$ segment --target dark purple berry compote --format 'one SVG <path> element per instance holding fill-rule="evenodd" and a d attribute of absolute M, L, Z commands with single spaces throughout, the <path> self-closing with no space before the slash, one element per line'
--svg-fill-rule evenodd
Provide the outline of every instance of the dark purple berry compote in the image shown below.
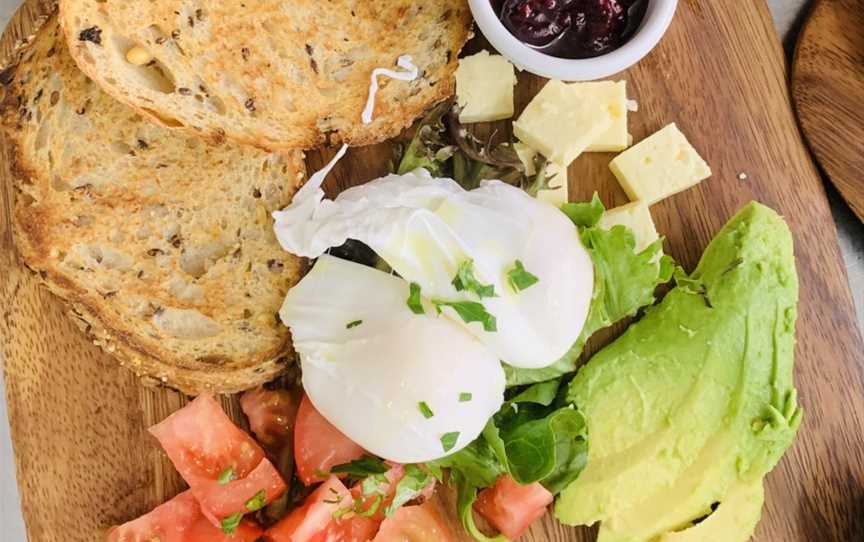
<path fill-rule="evenodd" d="M 618 48 L 634 34 L 644 15 L 649 0 L 491 0 L 493 7 L 506 28 L 522 42 L 547 54 L 563 58 L 589 58 L 599 56 Z"/>

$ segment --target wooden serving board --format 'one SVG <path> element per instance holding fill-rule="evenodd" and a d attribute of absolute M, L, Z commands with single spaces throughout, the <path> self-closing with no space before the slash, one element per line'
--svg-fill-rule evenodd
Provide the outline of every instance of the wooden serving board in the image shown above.
<path fill-rule="evenodd" d="M 864 0 L 817 0 L 804 26 L 797 45 L 792 78 L 793 96 L 801 126 L 806 138 L 820 165 L 860 219 L 864 222 L 864 30 Z"/>
<path fill-rule="evenodd" d="M 714 176 L 697 188 L 658 204 L 652 210 L 660 231 L 667 236 L 667 252 L 692 269 L 709 239 L 737 209 L 754 198 L 781 211 L 795 234 L 801 285 L 797 356 L 797 381 L 807 417 L 795 444 L 768 480 L 767 506 L 756 539 L 760 541 L 792 542 L 864 540 L 864 348 L 856 329 L 850 294 L 823 186 L 798 134 L 786 89 L 783 54 L 766 5 L 760 0 L 682 0 L 671 29 L 658 48 L 636 67 L 621 75 L 629 84 L 629 94 L 640 102 L 640 112 L 631 115 L 631 131 L 637 141 L 669 122 L 677 122 L 714 169 Z M 88 542 L 100 539 L 105 528 L 137 516 L 175 494 L 182 487 L 179 477 L 144 431 L 187 400 L 171 390 L 140 388 L 134 377 L 88 341 L 65 314 L 64 305 L 47 292 L 16 259 L 10 231 L 11 182 L 4 166 L 0 178 L 0 334 L 19 486 L 31 542 Z M 596 154 L 580 157 L 570 169 L 572 198 L 587 199 L 597 189 L 608 206 L 625 203 L 627 199 L 606 167 L 612 155 Z M 330 177 L 331 192 L 385 173 L 391 148 L 384 144 L 353 150 Z M 16 42 L 36 28 L 38 15 L 45 13 L 51 2 L 32 0 L 17 15 L 3 36 L 1 53 L 8 59 Z M 594 535 L 590 529 L 567 529 L 548 518 L 532 528 L 524 541 L 591 541 Z M 521 110 L 543 81 L 522 73 L 516 106 Z M 309 153 L 309 170 L 317 169 L 332 152 Z M 225 399 L 236 415 L 236 401 Z"/>

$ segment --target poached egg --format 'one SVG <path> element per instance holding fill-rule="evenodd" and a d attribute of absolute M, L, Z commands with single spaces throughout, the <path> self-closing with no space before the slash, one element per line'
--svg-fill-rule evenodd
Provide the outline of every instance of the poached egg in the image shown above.
<path fill-rule="evenodd" d="M 593 291 L 593 264 L 572 222 L 557 208 L 533 198 L 518 188 L 499 181 L 486 181 L 478 188 L 467 192 L 453 180 L 433 178 L 423 169 L 407 175 L 392 175 L 346 190 L 333 200 L 325 199 L 318 180 L 308 182 L 296 195 L 290 207 L 274 214 L 276 235 L 283 248 L 297 255 L 314 258 L 352 238 L 366 243 L 406 281 L 418 284 L 425 299 L 448 302 L 479 302 L 497 323 L 493 331 L 476 322 L 466 323 L 451 306 L 440 306 L 445 316 L 480 340 L 500 360 L 518 368 L 540 368 L 548 366 L 560 359 L 578 339 L 586 319 Z M 469 262 L 479 283 L 494 286 L 494 297 L 478 298 L 476 292 L 466 289 L 458 291 L 453 281 L 461 265 Z M 520 291 L 509 279 L 517 264 L 539 280 Z"/>
<path fill-rule="evenodd" d="M 479 436 L 488 421 L 503 405 L 505 382 L 504 370 L 493 352 L 450 318 L 439 317 L 427 300 L 424 314 L 416 314 L 408 307 L 409 285 L 406 281 L 374 268 L 324 255 L 301 282 L 289 291 L 280 313 L 281 320 L 291 329 L 295 349 L 301 361 L 304 389 L 318 411 L 344 434 L 371 453 L 399 463 L 417 463 L 432 460 L 462 449 Z"/>

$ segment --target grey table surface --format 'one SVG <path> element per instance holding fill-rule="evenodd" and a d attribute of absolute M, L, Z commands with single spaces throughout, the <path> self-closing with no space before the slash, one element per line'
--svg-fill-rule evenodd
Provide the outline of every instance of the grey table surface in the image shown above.
<path fill-rule="evenodd" d="M 864 334 L 864 226 L 855 216 L 833 188 L 828 184 L 828 193 L 839 235 L 840 245 L 845 261 L 851 288 L 855 299 L 859 328 Z M 0 401 L 0 525 L 3 533 L 0 538 L 9 541 L 25 541 L 26 537 L 20 507 L 20 502 L 16 480 L 12 446 L 9 431 L 5 395 Z M 768 0 L 779 33 L 783 36 L 787 51 L 791 51 L 809 0 Z M 18 0 L 0 0 L 0 27 L 5 27 L 7 20 L 21 2 Z M 0 395 L 6 393 L 2 370 L 0 372 Z"/>

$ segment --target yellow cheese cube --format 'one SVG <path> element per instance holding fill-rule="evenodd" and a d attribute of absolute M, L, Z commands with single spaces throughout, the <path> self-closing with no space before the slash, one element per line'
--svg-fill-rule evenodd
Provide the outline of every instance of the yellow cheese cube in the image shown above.
<path fill-rule="evenodd" d="M 579 83 L 586 100 L 596 103 L 600 107 L 604 107 L 608 109 L 612 120 L 611 124 L 607 130 L 599 136 L 586 148 L 586 152 L 619 152 L 627 148 L 632 143 L 628 132 L 627 115 L 629 110 L 626 92 L 626 82 L 599 81 L 601 82 Z"/>
<path fill-rule="evenodd" d="M 595 92 L 587 90 L 589 83 L 568 84 L 555 80 L 548 82 L 529 104 L 513 126 L 514 134 L 523 142 L 539 151 L 551 161 L 566 167 L 601 136 L 609 131 L 613 123 L 612 115 L 608 107 L 594 99 Z"/>
<path fill-rule="evenodd" d="M 550 177 L 548 181 L 549 189 L 539 191 L 536 196 L 537 199 L 558 207 L 568 202 L 569 198 L 568 181 L 569 182 L 567 168 L 550 162 L 547 166 L 546 172 Z"/>
<path fill-rule="evenodd" d="M 514 113 L 514 86 L 516 82 L 514 67 L 507 59 L 499 55 L 491 55 L 486 50 L 461 59 L 455 74 L 457 102 L 462 109 L 458 119 L 463 123 L 473 123 L 499 120 L 512 117 Z"/>
<path fill-rule="evenodd" d="M 647 204 L 641 201 L 637 201 L 606 211 L 599 222 L 600 228 L 608 230 L 619 224 L 625 226 L 633 231 L 636 243 L 635 251 L 639 253 L 659 238 L 658 234 Z"/>
<path fill-rule="evenodd" d="M 610 168 L 631 200 L 643 200 L 648 206 L 693 186 L 712 175 L 707 164 L 673 123 L 620 154 L 610 164 Z"/>

